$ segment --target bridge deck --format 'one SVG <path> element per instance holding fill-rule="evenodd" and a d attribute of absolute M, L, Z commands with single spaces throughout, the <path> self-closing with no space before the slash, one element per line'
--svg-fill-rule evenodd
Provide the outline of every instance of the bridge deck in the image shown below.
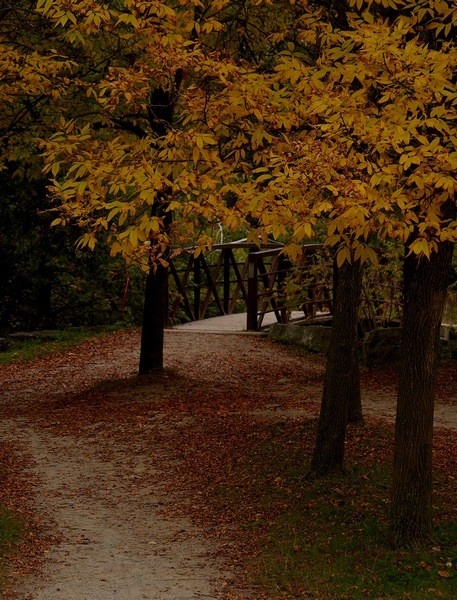
<path fill-rule="evenodd" d="M 239 333 L 246 332 L 246 322 L 247 318 L 246 313 L 238 313 L 229 315 L 207 318 L 202 320 L 189 322 L 173 327 L 173 329 L 181 331 L 212 333 Z M 267 313 L 264 318 L 262 328 L 267 329 L 269 325 L 275 323 L 276 319 L 274 313 Z M 295 319 L 303 317 L 303 312 L 293 312 L 290 318 Z M 254 334 L 257 332 L 249 332 Z"/>

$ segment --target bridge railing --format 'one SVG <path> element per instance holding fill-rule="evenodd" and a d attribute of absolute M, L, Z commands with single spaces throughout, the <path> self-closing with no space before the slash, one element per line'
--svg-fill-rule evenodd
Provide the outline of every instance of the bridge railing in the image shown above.
<path fill-rule="evenodd" d="M 169 317 L 171 321 L 176 320 L 179 309 L 183 310 L 187 319 L 194 321 L 200 320 L 211 316 L 231 314 L 237 310 L 239 304 L 247 305 L 247 261 L 245 256 L 246 252 L 243 252 L 240 260 L 238 249 L 244 250 L 244 245 L 219 244 L 212 247 L 214 251 L 206 255 L 202 254 L 196 257 L 191 249 L 185 252 L 177 259 L 169 261 L 171 275 L 177 293 L 169 308 Z"/>
<path fill-rule="evenodd" d="M 277 322 L 284 323 L 289 321 L 291 312 L 286 291 L 286 285 L 289 277 L 293 275 L 296 283 L 302 282 L 303 286 L 299 309 L 303 312 L 303 317 L 310 321 L 315 321 L 318 312 L 324 308 L 330 314 L 332 306 L 331 290 L 332 286 L 330 273 L 331 269 L 327 268 L 328 276 L 318 280 L 309 276 L 312 270 L 313 263 L 318 256 L 323 256 L 323 244 L 309 244 L 302 247 L 303 253 L 299 263 L 294 265 L 281 253 L 281 248 L 253 251 L 249 253 L 247 319 L 247 330 L 256 331 L 261 329 L 266 314 L 274 313 Z"/>
<path fill-rule="evenodd" d="M 302 256 L 298 264 L 292 264 L 283 253 L 283 245 L 273 242 L 261 248 L 244 240 L 214 245 L 212 252 L 195 256 L 192 248 L 181 254 L 179 258 L 170 261 L 170 276 L 174 282 L 176 293 L 169 307 L 169 320 L 171 324 L 179 322 L 178 312 L 188 320 L 195 321 L 214 316 L 232 314 L 236 312 L 247 312 L 246 330 L 257 331 L 264 327 L 266 315 L 273 313 L 276 321 L 284 323 L 289 321 L 292 310 L 290 301 L 290 288 L 295 288 L 295 310 L 299 310 L 307 322 L 314 322 L 331 315 L 333 307 L 333 262 L 328 251 L 320 244 L 304 244 Z M 364 278 L 363 297 L 360 313 L 361 321 L 369 328 L 396 321 L 401 311 L 398 279 L 391 275 L 389 269 L 367 268 Z"/>
<path fill-rule="evenodd" d="M 294 267 L 282 253 L 282 244 L 272 242 L 262 249 L 253 244 L 248 244 L 244 239 L 237 242 L 213 245 L 213 252 L 195 257 L 192 248 L 178 259 L 170 261 L 170 273 L 175 283 L 177 294 L 175 299 L 171 304 L 169 314 L 171 321 L 175 320 L 178 310 L 183 310 L 187 318 L 192 321 L 203 319 L 209 316 L 234 314 L 240 308 L 247 313 L 247 330 L 257 331 L 261 328 L 266 314 L 274 312 L 277 322 L 287 322 L 290 312 L 286 305 L 285 284 L 287 279 L 294 270 L 306 270 L 309 266 L 310 257 L 321 251 L 322 246 L 318 244 L 305 246 L 302 263 Z M 327 282 L 321 282 L 312 286 L 309 291 L 309 299 L 304 302 L 303 309 L 304 314 L 312 319 L 323 300 L 315 291 L 320 287 L 328 293 L 329 286 Z"/>

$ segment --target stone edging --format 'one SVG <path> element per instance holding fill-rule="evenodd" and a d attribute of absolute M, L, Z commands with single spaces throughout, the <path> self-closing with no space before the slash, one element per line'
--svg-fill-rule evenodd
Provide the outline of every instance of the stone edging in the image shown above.
<path fill-rule="evenodd" d="M 360 350 L 361 362 L 368 367 L 374 367 L 396 362 L 400 359 L 401 327 L 396 327 L 376 329 L 366 334 L 360 343 Z M 276 323 L 269 327 L 269 338 L 275 341 L 298 345 L 311 352 L 326 354 L 330 340 L 331 326 L 315 325 L 283 324 Z M 440 357 L 446 359 L 457 359 L 457 325 L 443 324 L 441 330 Z"/>

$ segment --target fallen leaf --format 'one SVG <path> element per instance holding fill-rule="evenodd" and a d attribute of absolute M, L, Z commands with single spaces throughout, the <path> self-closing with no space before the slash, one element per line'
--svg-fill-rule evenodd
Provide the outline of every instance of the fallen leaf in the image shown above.
<path fill-rule="evenodd" d="M 447 571 L 441 570 L 442 571 L 438 571 L 438 575 L 445 578 L 449 578 L 451 574 L 449 573 L 451 572 Z"/>

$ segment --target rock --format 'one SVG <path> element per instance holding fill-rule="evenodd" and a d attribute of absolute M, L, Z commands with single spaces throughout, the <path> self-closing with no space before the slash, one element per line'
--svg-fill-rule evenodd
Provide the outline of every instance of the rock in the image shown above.
<path fill-rule="evenodd" d="M 443 323 L 440 328 L 440 337 L 445 340 L 451 340 L 456 341 L 457 339 L 457 326 L 453 324 L 447 324 Z"/>
<path fill-rule="evenodd" d="M 304 326 L 300 325 L 276 323 L 270 326 L 269 333 L 269 338 L 281 342 L 299 345 L 312 352 L 325 353 L 327 352 L 330 339 L 331 327 L 327 327 L 320 325 L 310 325 Z"/>
<path fill-rule="evenodd" d="M 298 325 L 288 324 L 275 323 L 270 326 L 268 334 L 270 338 L 281 342 L 293 344 L 301 344 L 302 333 L 303 327 Z"/>
<path fill-rule="evenodd" d="M 328 350 L 330 341 L 331 330 L 331 326 L 313 325 L 302 327 L 303 332 L 302 339 L 302 343 L 309 351 L 326 354 Z"/>
<path fill-rule="evenodd" d="M 448 343 L 449 354 L 450 358 L 455 359 L 457 359 L 457 339 L 453 340 L 450 340 Z"/>
<path fill-rule="evenodd" d="M 366 334 L 362 344 L 362 358 L 363 362 L 367 367 L 371 367 L 384 365 L 398 361 L 400 357 L 400 349 L 402 329 L 398 327 L 394 328 L 383 328 L 374 330 Z"/>
<path fill-rule="evenodd" d="M 24 332 L 20 331 L 10 334 L 8 334 L 8 339 L 15 342 L 28 341 L 28 340 L 37 339 L 37 332 Z"/>
<path fill-rule="evenodd" d="M 361 343 L 361 360 L 365 366 L 370 367 L 381 366 L 393 363 L 399 362 L 402 331 L 401 327 L 384 327 L 368 332 L 364 337 Z M 280 324 L 275 323 L 269 329 L 269 338 L 280 342 L 299 345 L 309 351 L 326 354 L 329 346 L 331 330 L 330 326 L 314 325 Z M 439 347 L 439 356 L 443 359 L 457 359 L 457 326 L 447 326 L 447 330 L 442 329 L 441 334 L 446 333 L 447 338 L 441 340 Z"/>
<path fill-rule="evenodd" d="M 438 350 L 439 355 L 441 359 L 457 359 L 457 339 L 447 338 L 449 339 L 441 339 Z"/>

